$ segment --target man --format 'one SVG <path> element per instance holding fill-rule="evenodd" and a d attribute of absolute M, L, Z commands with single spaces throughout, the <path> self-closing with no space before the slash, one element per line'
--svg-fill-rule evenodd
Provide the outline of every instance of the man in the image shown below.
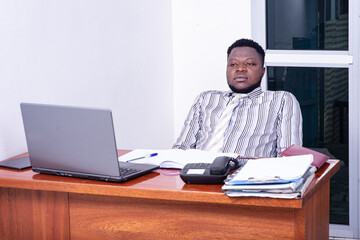
<path fill-rule="evenodd" d="M 173 148 L 187 149 L 191 148 L 212 151 L 237 153 L 241 156 L 268 157 L 274 157 L 292 144 L 302 145 L 302 117 L 298 101 L 291 93 L 284 91 L 263 91 L 260 86 L 265 70 L 264 63 L 265 53 L 262 47 L 254 41 L 247 39 L 239 39 L 229 47 L 227 53 L 227 83 L 232 91 L 207 91 L 200 94 L 196 99 L 188 115 L 181 133 Z"/>

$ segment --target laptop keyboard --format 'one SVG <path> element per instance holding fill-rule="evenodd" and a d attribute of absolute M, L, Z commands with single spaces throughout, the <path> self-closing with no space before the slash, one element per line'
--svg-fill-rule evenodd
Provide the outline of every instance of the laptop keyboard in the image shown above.
<path fill-rule="evenodd" d="M 142 171 L 142 170 L 137 169 L 123 168 L 124 167 L 120 168 L 121 175 L 124 176 L 136 173 Z"/>

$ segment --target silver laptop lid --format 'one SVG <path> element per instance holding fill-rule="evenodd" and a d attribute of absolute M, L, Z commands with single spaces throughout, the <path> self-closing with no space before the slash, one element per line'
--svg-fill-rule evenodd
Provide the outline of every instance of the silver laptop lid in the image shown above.
<path fill-rule="evenodd" d="M 20 103 L 26 137 L 31 165 L 36 168 L 42 168 L 93 174 L 120 177 L 118 158 L 112 116 L 111 110 L 107 109 L 101 109 L 63 106 L 42 104 L 26 103 Z"/>

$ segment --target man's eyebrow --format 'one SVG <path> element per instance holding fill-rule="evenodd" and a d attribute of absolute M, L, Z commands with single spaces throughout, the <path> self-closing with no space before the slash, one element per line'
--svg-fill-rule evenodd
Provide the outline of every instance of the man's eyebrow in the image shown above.
<path fill-rule="evenodd" d="M 252 57 L 248 57 L 246 58 L 245 56 L 245 60 L 253 60 L 260 61 L 260 62 L 262 61 L 255 59 L 257 58 Z M 229 60 L 227 61 L 232 60 L 236 60 L 240 58 L 235 57 L 231 57 L 227 59 Z"/>

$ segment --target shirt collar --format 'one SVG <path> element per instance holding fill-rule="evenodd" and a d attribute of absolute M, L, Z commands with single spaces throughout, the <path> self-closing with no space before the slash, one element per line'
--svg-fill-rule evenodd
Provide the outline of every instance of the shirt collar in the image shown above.
<path fill-rule="evenodd" d="M 259 87 L 255 89 L 254 90 L 247 94 L 250 99 L 254 99 L 260 96 L 263 92 L 261 88 L 262 87 Z M 230 96 L 234 93 L 231 91 L 227 91 L 229 92 L 225 92 L 225 97 L 230 98 L 232 97 Z"/>
<path fill-rule="evenodd" d="M 263 92 L 261 88 L 262 87 L 259 87 L 255 89 L 249 93 L 248 94 L 248 95 L 250 99 L 254 99 L 260 96 Z"/>

